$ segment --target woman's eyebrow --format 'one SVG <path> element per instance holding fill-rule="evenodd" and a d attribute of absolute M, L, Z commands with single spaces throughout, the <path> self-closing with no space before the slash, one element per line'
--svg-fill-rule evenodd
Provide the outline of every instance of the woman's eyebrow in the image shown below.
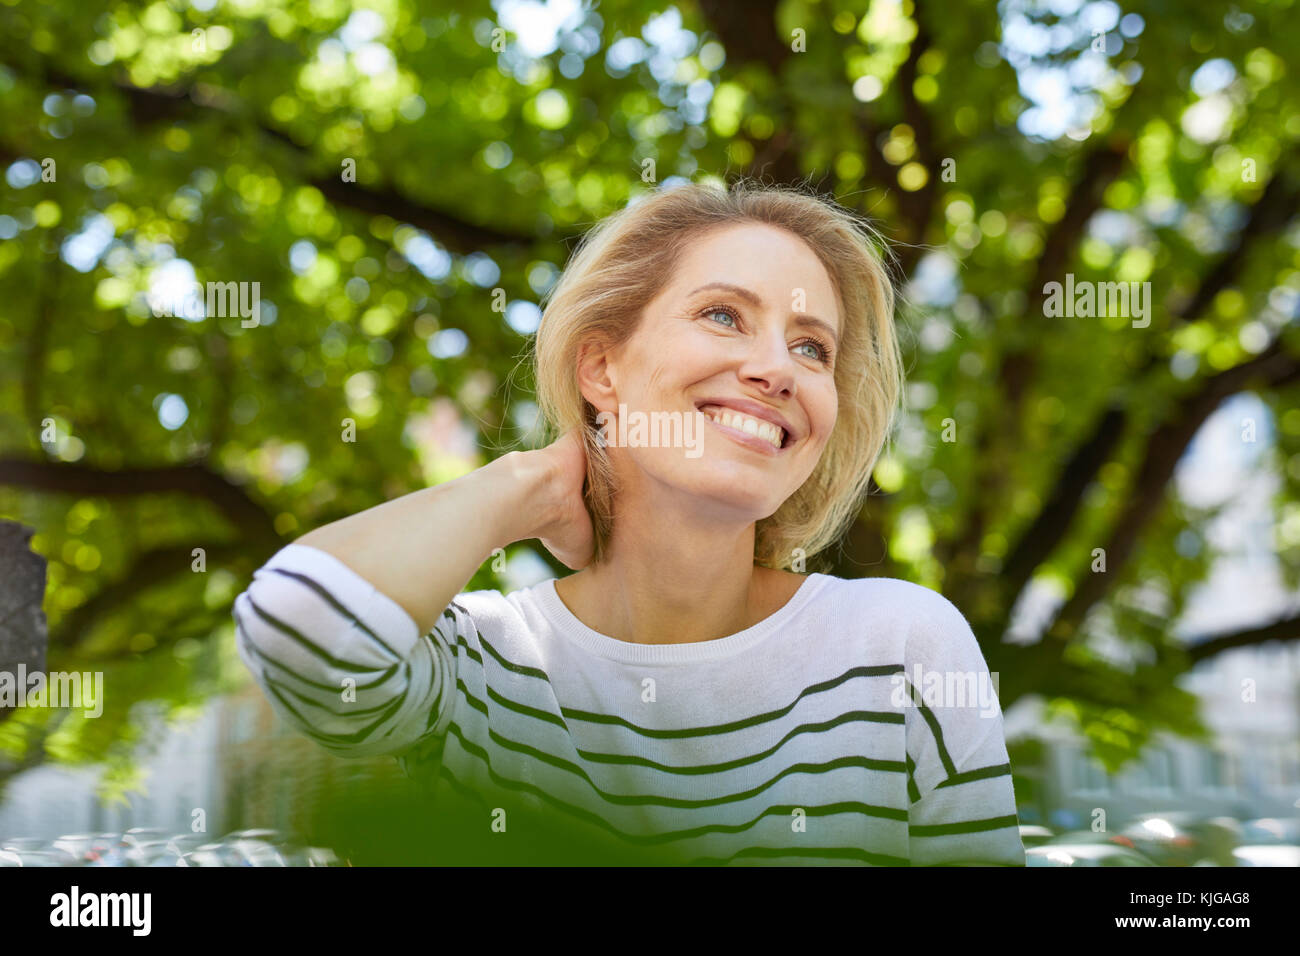
<path fill-rule="evenodd" d="M 722 282 L 712 282 L 701 286 L 692 291 L 689 295 L 693 296 L 701 292 L 712 289 L 716 289 L 730 292 L 747 301 L 757 307 L 762 307 L 762 298 L 750 290 L 733 284 Z"/>
<path fill-rule="evenodd" d="M 823 320 L 803 313 L 795 313 L 795 320 L 797 324 L 818 327 L 824 330 L 838 346 L 839 342 L 839 335 L 836 329 Z"/>
<path fill-rule="evenodd" d="M 710 282 L 695 289 L 688 295 L 692 297 L 701 292 L 714 289 L 730 292 L 750 303 L 757 308 L 761 308 L 763 304 L 761 297 L 750 290 L 730 283 L 720 282 Z M 831 336 L 837 346 L 839 343 L 839 333 L 830 323 L 805 313 L 796 313 L 796 322 L 805 326 L 809 325 L 819 327 Z"/>

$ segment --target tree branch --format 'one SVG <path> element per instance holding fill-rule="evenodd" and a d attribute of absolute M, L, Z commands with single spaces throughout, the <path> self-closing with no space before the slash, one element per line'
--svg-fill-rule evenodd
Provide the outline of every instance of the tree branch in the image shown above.
<path fill-rule="evenodd" d="M 1285 226 L 1300 206 L 1300 187 L 1290 181 L 1289 164 L 1280 163 L 1260 196 L 1251 206 L 1246 222 L 1237 234 L 1231 248 L 1203 278 L 1193 294 L 1171 311 L 1174 317 L 1182 322 L 1188 322 L 1200 317 L 1220 292 L 1235 284 L 1246 263 L 1248 251 L 1253 243 Z M 1293 163 L 1298 152 L 1293 149 L 1286 157 Z"/>
<path fill-rule="evenodd" d="M 753 64 L 762 65 L 775 79 L 779 77 L 792 52 L 791 43 L 779 36 L 776 29 L 776 11 L 780 0 L 757 0 L 751 3 L 739 3 L 732 0 L 700 0 L 699 10 L 719 38 L 726 51 L 728 63 L 740 68 Z M 793 185 L 802 181 L 799 164 L 800 144 L 792 131 L 791 108 L 785 84 L 777 84 L 774 96 L 784 120 L 772 136 L 756 150 L 746 174 L 762 181 Z"/>
<path fill-rule="evenodd" d="M 1089 437 L 1079 446 L 1060 472 L 1051 495 L 1034 520 L 1022 533 L 1003 564 L 997 582 L 1000 599 L 998 603 L 999 616 L 991 631 L 1000 634 L 1005 631 L 1013 605 L 1035 570 L 1056 548 L 1066 535 L 1081 507 L 1084 496 L 1095 475 L 1112 456 L 1124 433 L 1126 414 L 1122 407 L 1112 406 L 1100 418 Z"/>
<path fill-rule="evenodd" d="M 1280 388 L 1300 380 L 1300 358 L 1288 354 L 1279 338 L 1267 349 L 1253 359 L 1206 379 L 1197 392 L 1184 401 L 1177 416 L 1157 427 L 1150 436 L 1143 461 L 1123 509 L 1104 547 L 1107 569 L 1105 573 L 1085 573 L 1078 582 L 1074 593 L 1048 629 L 1046 639 L 1063 642 L 1075 632 L 1089 610 L 1109 588 L 1117 570 L 1127 562 L 1142 532 L 1162 504 L 1165 488 L 1183 452 L 1203 423 L 1225 398 L 1257 383 L 1267 388 Z"/>
<path fill-rule="evenodd" d="M 730 0 L 700 0 L 699 9 L 709 24 L 718 35 L 726 50 L 728 60 L 740 66 L 755 62 L 765 65 L 775 76 L 792 51 L 789 43 L 783 42 L 777 33 L 775 14 L 780 0 L 757 0 L 741 3 Z"/>
<path fill-rule="evenodd" d="M 343 182 L 340 175 L 310 177 L 306 181 L 333 202 L 369 215 L 386 215 L 426 230 L 448 249 L 462 254 L 496 246 L 530 246 L 540 240 L 537 235 L 513 232 L 477 224 L 418 202 L 385 187 Z M 142 88 L 115 77 L 112 87 L 126 98 L 134 121 L 139 125 L 148 125 L 201 115 L 205 110 L 217 115 L 238 117 L 242 108 L 238 100 L 226 90 L 205 84 L 176 89 Z M 256 121 L 252 125 L 263 134 L 284 144 L 297 153 L 299 166 L 316 165 L 316 156 L 283 132 Z M 42 83 L 62 88 L 91 89 L 93 84 L 65 73 L 44 61 Z M 556 239 L 563 240 L 564 234 L 557 234 Z"/>
<path fill-rule="evenodd" d="M 242 488 L 225 477 L 200 464 L 106 470 L 77 464 L 44 462 L 14 458 L 0 458 L 0 484 L 47 492 L 58 492 L 99 497 L 119 497 L 155 493 L 178 492 L 207 500 L 222 512 L 243 534 L 250 544 L 262 547 L 283 545 L 284 539 L 275 529 L 271 516 L 248 496 Z"/>
<path fill-rule="evenodd" d="M 988 423 L 977 432 L 976 469 L 976 491 L 962 531 L 952 549 L 954 567 L 966 575 L 972 573 L 987 526 L 989 504 L 1003 499 L 1006 472 L 996 446 L 1009 441 L 1019 441 L 1021 410 L 1025 393 L 1036 372 L 1037 360 L 1028 341 L 1012 345 L 1002 354 L 996 376 L 1004 401 L 997 411 L 997 420 Z M 1064 272 L 1089 220 L 1101 207 L 1105 190 L 1124 168 L 1128 145 L 1125 139 L 1116 137 L 1095 149 L 1085 159 L 1082 172 L 1071 191 L 1064 215 L 1050 229 L 1026 291 L 1027 315 L 1041 313 L 1045 283 Z"/>
<path fill-rule="evenodd" d="M 921 18 L 919 0 L 914 5 L 912 16 L 917 28 L 906 59 L 899 68 L 895 82 L 901 96 L 903 121 L 913 130 L 916 160 L 929 173 L 925 185 L 913 192 L 900 191 L 898 202 L 902 220 L 910 226 L 908 243 L 897 250 L 899 264 L 904 276 L 910 276 L 925 249 L 922 245 L 929 227 L 938 198 L 939 166 L 933 124 L 929 113 L 915 96 L 914 85 L 918 75 L 918 61 L 931 47 L 932 39 Z"/>
<path fill-rule="evenodd" d="M 1125 136 L 1115 136 L 1094 150 L 1086 157 L 1080 178 L 1076 181 L 1066 202 L 1064 215 L 1050 228 L 1026 293 L 1029 314 L 1041 314 L 1045 295 L 1043 288 L 1045 284 L 1061 277 L 1066 269 L 1090 219 L 1103 207 L 1104 193 L 1125 168 L 1129 142 Z"/>
<path fill-rule="evenodd" d="M 23 410 L 27 417 L 26 426 L 38 433 L 35 447 L 40 448 L 38 423 L 41 419 L 41 400 L 46 362 L 47 346 L 56 311 L 52 306 L 52 286 L 56 280 L 54 260 L 49 260 L 39 270 L 34 325 L 28 343 L 23 372 Z"/>
<path fill-rule="evenodd" d="M 1003 625 L 1009 615 L 1009 610 L 1038 564 L 1047 558 L 1064 538 L 1088 488 L 1106 462 L 1127 426 L 1128 414 L 1116 406 L 1099 418 L 1092 432 L 1082 442 L 1046 504 L 1012 550 L 1004 568 L 1005 588 L 1002 592 Z M 1246 263 L 1250 246 L 1283 227 L 1300 205 L 1300 189 L 1287 185 L 1290 175 L 1280 166 L 1258 199 L 1252 204 L 1248 218 L 1231 250 L 1207 273 L 1200 286 L 1173 315 L 1183 322 L 1196 320 L 1221 289 L 1235 283 Z M 1152 372 L 1160 357 L 1151 350 L 1133 377 L 1139 379 Z M 1035 280 L 1054 274 L 1043 269 L 1041 259 Z M 979 537 L 964 542 L 967 549 L 978 545 Z"/>
<path fill-rule="evenodd" d="M 203 548 L 206 566 L 220 566 L 237 562 L 252 562 L 260 566 L 273 552 L 264 547 L 260 549 L 239 543 L 200 541 L 192 545 L 174 546 L 150 550 L 138 555 L 128 571 L 119 579 L 104 586 L 87 600 L 72 610 L 50 636 L 50 647 L 72 648 L 87 634 L 96 623 L 150 588 L 191 569 L 193 548 Z"/>
<path fill-rule="evenodd" d="M 1187 655 L 1194 664 L 1225 651 L 1241 647 L 1259 645 L 1272 642 L 1291 642 L 1300 640 L 1300 616 L 1292 616 L 1279 619 L 1269 624 L 1211 636 L 1194 643 L 1188 642 Z"/>

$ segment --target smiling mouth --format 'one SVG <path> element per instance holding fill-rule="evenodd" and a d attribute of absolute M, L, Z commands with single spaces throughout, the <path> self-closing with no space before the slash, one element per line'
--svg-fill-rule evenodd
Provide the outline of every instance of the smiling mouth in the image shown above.
<path fill-rule="evenodd" d="M 786 431 L 772 423 L 744 414 L 723 406 L 704 404 L 697 409 L 716 424 L 742 433 L 769 444 L 773 450 L 779 451 L 789 446 L 792 440 Z"/>

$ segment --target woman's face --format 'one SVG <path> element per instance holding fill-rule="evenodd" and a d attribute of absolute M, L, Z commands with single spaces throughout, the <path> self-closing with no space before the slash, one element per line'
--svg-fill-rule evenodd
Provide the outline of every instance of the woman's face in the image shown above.
<path fill-rule="evenodd" d="M 773 514 L 807 479 L 816 466 L 836 420 L 838 403 L 834 372 L 842 320 L 831 279 L 815 254 L 799 237 L 779 228 L 754 222 L 721 226 L 693 239 L 664 290 L 645 308 L 635 334 L 609 354 L 594 389 L 584 380 L 583 393 L 603 417 L 611 457 L 624 480 L 631 464 L 634 476 L 700 498 L 711 514 L 727 520 L 755 521 Z M 654 435 L 668 436 L 666 425 L 672 412 L 680 413 L 683 425 L 679 447 L 654 447 Z M 645 433 L 638 442 L 635 417 L 640 415 Z M 621 410 L 630 421 L 619 422 Z"/>

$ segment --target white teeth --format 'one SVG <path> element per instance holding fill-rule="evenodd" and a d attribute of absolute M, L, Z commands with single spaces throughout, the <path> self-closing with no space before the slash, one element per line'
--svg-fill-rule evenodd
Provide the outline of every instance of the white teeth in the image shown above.
<path fill-rule="evenodd" d="M 763 438 L 777 448 L 781 448 L 784 436 L 783 430 L 771 423 L 753 418 L 727 409 L 718 408 L 704 412 L 713 420 L 726 427 L 733 428 L 754 436 Z"/>

